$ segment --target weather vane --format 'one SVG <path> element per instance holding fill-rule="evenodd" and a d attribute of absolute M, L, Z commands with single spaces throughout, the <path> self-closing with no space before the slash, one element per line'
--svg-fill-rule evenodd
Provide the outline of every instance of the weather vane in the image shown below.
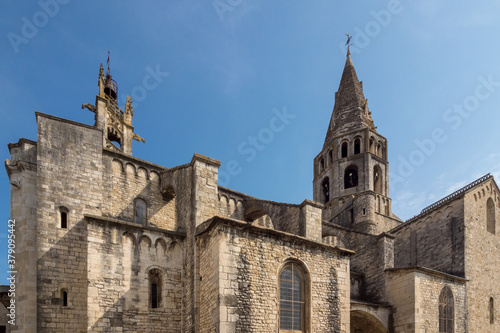
<path fill-rule="evenodd" d="M 110 74 L 110 51 L 108 50 L 107 66 L 108 67 L 107 72 L 107 74 Z"/>
<path fill-rule="evenodd" d="M 349 33 L 344 34 L 347 36 L 347 40 L 345 45 L 347 46 L 349 52 L 349 48 L 351 44 L 350 42 L 352 37 Z"/>

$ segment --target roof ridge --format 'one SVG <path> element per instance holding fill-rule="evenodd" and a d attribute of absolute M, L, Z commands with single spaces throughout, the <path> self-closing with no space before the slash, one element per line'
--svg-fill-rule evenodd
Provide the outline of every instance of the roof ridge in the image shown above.
<path fill-rule="evenodd" d="M 479 178 L 459 189 L 447 196 L 426 207 L 418 214 L 411 218 L 406 221 L 406 223 L 411 222 L 433 210 L 444 205 L 445 204 L 453 200 L 464 193 L 468 190 L 484 182 L 493 176 L 489 173 Z"/>

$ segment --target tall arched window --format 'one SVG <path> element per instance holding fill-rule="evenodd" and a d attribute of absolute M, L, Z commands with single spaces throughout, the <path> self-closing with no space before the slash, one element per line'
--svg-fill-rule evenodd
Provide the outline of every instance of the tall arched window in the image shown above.
<path fill-rule="evenodd" d="M 354 145 L 354 154 L 359 154 L 361 151 L 361 141 L 358 137 L 356 140 L 355 138 Z"/>
<path fill-rule="evenodd" d="M 162 299 L 161 290 L 162 292 L 162 275 L 159 269 L 151 269 L 148 276 L 149 282 L 149 308 L 157 308 L 161 307 Z"/>
<path fill-rule="evenodd" d="M 135 223 L 137 223 L 145 225 L 147 220 L 147 205 L 145 201 L 141 199 L 137 199 L 135 202 L 134 206 L 134 219 Z"/>
<path fill-rule="evenodd" d="M 487 217 L 487 231 L 492 233 L 495 234 L 496 225 L 495 210 L 495 206 L 494 202 L 492 198 L 488 198 L 487 203 L 487 209 L 486 213 Z"/>
<path fill-rule="evenodd" d="M 329 182 L 329 178 L 327 177 L 323 180 L 322 184 L 321 189 L 323 197 L 323 203 L 326 203 L 331 200 L 330 199 Z"/>
<path fill-rule="evenodd" d="M 489 310 L 490 324 L 494 324 L 495 320 L 494 307 L 494 301 L 493 297 L 490 297 L 489 304 Z"/>
<path fill-rule="evenodd" d="M 358 186 L 358 170 L 356 166 L 352 165 L 345 169 L 344 178 L 344 189 L 350 188 Z"/>
<path fill-rule="evenodd" d="M 303 272 L 297 264 L 291 263 L 285 265 L 280 274 L 279 284 L 280 306 L 280 321 L 279 326 L 281 330 L 304 332 L 306 327 L 305 322 L 305 277 Z"/>
<path fill-rule="evenodd" d="M 333 161 L 333 150 L 329 150 L 328 155 L 328 162 L 330 165 Z"/>
<path fill-rule="evenodd" d="M 341 146 L 341 156 L 342 158 L 347 157 L 348 153 L 348 146 L 347 142 L 343 142 Z"/>
<path fill-rule="evenodd" d="M 374 184 L 373 187 L 374 191 L 378 193 L 382 193 L 382 173 L 380 167 L 377 165 L 376 165 L 373 170 L 373 180 Z"/>
<path fill-rule="evenodd" d="M 448 287 L 444 287 L 441 292 L 439 298 L 439 333 L 454 333 L 454 303 L 452 291 Z"/>
<path fill-rule="evenodd" d="M 320 170 L 318 171 L 323 172 L 325 168 L 325 162 L 324 158 L 321 158 L 320 161 Z"/>

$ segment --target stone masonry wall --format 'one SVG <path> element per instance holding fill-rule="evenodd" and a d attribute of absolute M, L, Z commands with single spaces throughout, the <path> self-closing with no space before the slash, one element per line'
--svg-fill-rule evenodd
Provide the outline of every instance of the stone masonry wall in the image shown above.
<path fill-rule="evenodd" d="M 464 199 L 465 213 L 465 262 L 466 278 L 470 280 L 467 285 L 469 324 L 469 332 L 483 332 L 487 333 L 500 332 L 500 292 L 498 271 L 500 270 L 500 196 L 496 182 L 492 179 L 472 189 L 467 192 Z M 496 229 L 494 234 L 487 230 L 486 213 L 486 204 L 489 197 L 494 201 Z M 494 323 L 490 323 L 489 306 L 490 298 L 493 298 L 495 307 L 494 314 Z"/>
<path fill-rule="evenodd" d="M 192 197 L 193 195 L 193 172 L 191 163 L 167 170 L 161 173 L 161 190 L 168 188 L 174 191 L 175 195 L 176 216 L 179 230 L 186 232 L 186 237 L 184 241 L 183 264 L 183 288 L 184 286 L 183 298 L 184 312 L 182 326 L 183 332 L 190 332 L 194 329 L 195 321 L 195 275 L 194 236 L 194 213 Z"/>
<path fill-rule="evenodd" d="M 454 308 L 454 333 L 463 333 L 467 332 L 467 319 L 468 317 L 466 307 L 466 290 L 465 281 L 457 281 L 430 274 L 419 273 L 415 276 L 416 298 L 415 296 L 416 319 L 416 331 L 429 332 L 439 332 L 439 296 L 444 287 L 450 288 L 453 294 Z M 469 332 L 482 332 L 484 331 L 469 330 Z"/>
<path fill-rule="evenodd" d="M 413 267 L 417 266 L 424 267 L 459 276 L 464 276 L 464 228 L 463 224 L 464 212 L 463 200 L 457 199 L 444 206 L 403 225 L 392 232 L 396 237 L 395 242 L 395 267 Z"/>
<path fill-rule="evenodd" d="M 100 214 L 103 200 L 102 193 L 102 133 L 95 128 L 43 114 L 37 113 L 38 132 L 37 149 L 37 199 L 37 260 L 38 332 L 67 332 L 80 333 L 87 332 L 87 231 L 83 218 L 84 214 Z M 59 216 L 61 207 L 68 210 L 68 228 L 61 228 Z M 68 307 L 62 304 L 62 290 L 68 292 Z"/>
<path fill-rule="evenodd" d="M 336 237 L 339 245 L 355 252 L 351 259 L 351 271 L 363 274 L 363 282 L 360 291 L 360 299 L 375 302 L 383 302 L 386 300 L 385 295 L 385 284 L 384 269 L 391 268 L 393 264 L 392 260 L 394 253 L 392 236 L 382 235 L 377 236 L 364 233 L 351 231 L 346 229 L 337 227 L 333 224 L 323 225 L 323 237 Z"/>
<path fill-rule="evenodd" d="M 403 271 L 389 271 L 386 276 L 386 287 L 387 291 L 386 296 L 389 302 L 393 307 L 394 333 L 416 333 L 415 328 L 415 306 L 414 302 L 415 298 L 415 288 L 414 275 Z"/>
<path fill-rule="evenodd" d="M 220 332 L 216 330 L 220 325 L 220 321 L 227 321 L 227 311 L 225 307 L 222 310 L 219 306 L 219 301 L 220 275 L 227 276 L 227 272 L 219 272 L 220 262 L 220 242 L 216 239 L 212 239 L 208 237 L 198 237 L 196 243 L 199 259 L 199 281 L 197 285 L 199 291 L 200 317 L 200 333 L 205 332 Z M 235 280 L 229 283 L 237 283 Z M 220 316 L 222 312 L 223 317 Z"/>
<path fill-rule="evenodd" d="M 253 198 L 250 198 L 244 201 L 245 216 L 250 212 L 262 212 L 270 218 L 272 222 L 272 227 L 277 230 L 278 230 L 299 235 L 301 231 L 300 222 L 300 205 L 275 202 Z"/>
<path fill-rule="evenodd" d="M 175 206 L 175 198 L 166 198 L 162 195 L 160 185 L 160 172 L 165 169 L 150 163 L 124 155 L 108 151 L 104 151 L 104 157 L 103 161 L 104 169 L 104 192 L 103 213 L 104 216 L 112 217 L 127 221 L 134 222 L 134 204 L 136 199 L 143 199 L 147 204 L 147 224 L 152 225 L 169 230 L 176 230 L 177 226 Z"/>
<path fill-rule="evenodd" d="M 185 311 L 183 325 L 186 332 L 199 331 L 200 313 L 198 282 L 199 261 L 196 255 L 194 234 L 196 226 L 216 215 L 219 210 L 219 205 L 217 179 L 220 162 L 196 153 L 189 164 L 180 166 L 161 172 L 161 191 L 175 191 L 176 215 L 178 222 L 178 229 L 186 232 L 183 255 L 184 265 L 184 307 Z"/>
<path fill-rule="evenodd" d="M 248 196 L 231 190 L 220 186 L 218 186 L 219 200 L 219 206 L 218 215 L 235 219 L 244 220 L 244 213 L 243 202 Z"/>
<path fill-rule="evenodd" d="M 299 231 L 298 235 L 302 236 L 311 240 L 318 242 L 322 242 L 322 211 L 323 205 L 314 202 L 309 200 L 305 200 L 300 206 Z"/>
<path fill-rule="evenodd" d="M 454 333 L 465 333 L 467 325 L 467 312 L 465 307 L 466 301 L 465 280 L 426 270 L 409 268 L 411 269 L 394 269 L 387 272 L 386 286 L 388 302 L 393 306 L 394 333 L 415 333 L 438 332 L 439 328 L 439 297 L 442 290 L 445 286 L 450 288 L 453 294 L 454 300 Z"/>
<path fill-rule="evenodd" d="M 88 332 L 182 332 L 183 287 L 182 256 L 182 235 L 112 219 L 102 219 L 98 217 L 88 217 L 88 270 Z M 150 296 L 150 287 L 149 272 L 153 269 L 160 271 L 159 295 L 158 308 L 152 308 Z"/>
<path fill-rule="evenodd" d="M 292 261 L 301 267 L 306 275 L 306 312 L 308 332 L 349 332 L 350 309 L 349 253 L 323 244 L 311 242 L 301 237 L 297 237 L 231 220 L 214 219 L 201 226 L 208 229 L 198 236 L 204 242 L 199 242 L 201 267 L 214 267 L 213 251 L 219 248 L 219 260 L 218 279 L 213 268 L 204 276 L 204 271 L 200 271 L 201 279 L 200 288 L 202 295 L 206 292 L 213 297 L 214 292 L 213 285 L 218 285 L 219 314 L 212 312 L 212 316 L 205 315 L 206 320 L 201 324 L 202 332 L 277 332 L 279 323 L 279 295 L 278 284 L 280 271 L 286 263 Z M 202 304 L 201 313 L 210 313 L 210 309 L 202 309 L 205 305 L 211 308 L 215 307 L 213 303 Z"/>

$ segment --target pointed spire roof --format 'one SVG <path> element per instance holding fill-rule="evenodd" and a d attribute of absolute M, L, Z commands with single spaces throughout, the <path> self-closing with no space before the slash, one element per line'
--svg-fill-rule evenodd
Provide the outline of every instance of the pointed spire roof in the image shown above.
<path fill-rule="evenodd" d="M 340 98 L 335 101 L 336 107 L 338 103 L 340 107 L 359 106 L 361 107 L 364 106 L 365 100 L 362 87 L 362 83 L 358 79 L 350 54 L 350 51 L 348 51 L 346 61 L 341 80 L 338 91 Z"/>
<path fill-rule="evenodd" d="M 325 147 L 331 139 L 338 136 L 358 129 L 369 128 L 376 130 L 367 105 L 367 101 L 364 96 L 362 82 L 359 81 L 352 61 L 350 51 L 347 51 L 346 61 L 338 90 L 335 94 L 335 103 L 327 133 L 325 140 Z"/>

